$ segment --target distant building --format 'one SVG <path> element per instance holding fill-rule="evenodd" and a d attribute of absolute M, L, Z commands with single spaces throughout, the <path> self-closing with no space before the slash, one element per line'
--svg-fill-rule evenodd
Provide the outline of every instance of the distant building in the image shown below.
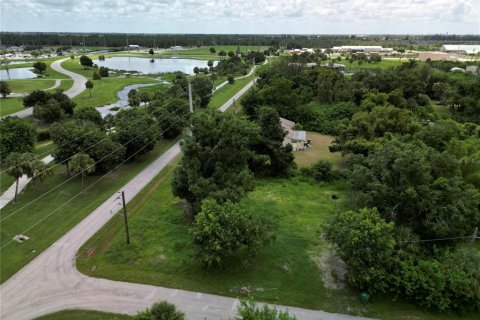
<path fill-rule="evenodd" d="M 183 47 L 181 46 L 173 46 L 172 45 L 171 50 L 183 50 Z"/>
<path fill-rule="evenodd" d="M 129 45 L 129 48 L 136 49 L 140 48 L 140 46 L 138 45 Z"/>
<path fill-rule="evenodd" d="M 295 130 L 293 129 L 295 122 L 289 120 L 284 118 L 280 118 L 281 125 L 287 133 L 284 139 L 283 145 L 291 144 L 293 148 L 293 151 L 298 151 L 305 150 L 305 146 L 307 141 L 306 131 L 302 130 Z"/>
<path fill-rule="evenodd" d="M 310 48 L 303 48 L 301 49 L 294 49 L 286 51 L 287 53 L 294 54 L 298 55 L 304 53 L 313 53 L 315 52 L 314 49 Z"/>
<path fill-rule="evenodd" d="M 432 61 L 456 61 L 457 59 L 449 54 L 444 52 L 420 52 L 417 58 L 420 61 L 424 62 L 428 60 L 429 59 Z"/>
<path fill-rule="evenodd" d="M 365 53 L 391 53 L 393 52 L 393 48 L 384 48 L 381 46 L 335 46 L 331 48 L 333 52 L 342 53 L 356 53 L 360 52 Z"/>
<path fill-rule="evenodd" d="M 322 64 L 319 66 L 326 68 L 332 69 L 337 71 L 344 72 L 346 68 L 346 66 L 342 64 L 332 63 L 334 64 L 329 63 L 331 64 Z"/>
<path fill-rule="evenodd" d="M 480 52 L 480 44 L 476 45 L 449 45 L 447 44 L 442 46 L 440 50 L 443 52 L 458 54 L 463 55 L 474 55 Z"/>

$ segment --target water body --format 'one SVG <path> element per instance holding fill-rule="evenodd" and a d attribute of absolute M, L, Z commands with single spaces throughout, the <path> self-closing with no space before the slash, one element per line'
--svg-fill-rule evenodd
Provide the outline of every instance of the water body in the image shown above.
<path fill-rule="evenodd" d="M 133 89 L 139 89 L 137 88 L 152 86 L 160 84 L 165 84 L 169 83 L 163 80 L 159 80 L 161 81 L 157 83 L 141 84 L 137 84 L 125 86 L 123 89 L 117 92 L 117 96 L 119 100 L 111 104 L 95 108 L 101 113 L 102 117 L 104 117 L 109 114 L 114 115 L 124 108 L 128 108 L 128 92 Z M 114 107 L 119 108 L 119 110 L 109 110 Z"/>
<path fill-rule="evenodd" d="M 194 67 L 204 68 L 208 66 L 208 61 L 191 59 L 154 59 L 155 62 L 151 62 L 151 58 L 127 57 L 113 57 L 108 59 L 107 57 L 105 61 L 95 60 L 93 62 L 99 66 L 104 66 L 112 69 L 119 70 L 136 71 L 142 74 L 155 74 L 160 73 L 175 72 L 179 71 L 188 74 L 192 75 Z M 214 61 L 214 67 L 218 62 L 219 61 Z"/>
<path fill-rule="evenodd" d="M 4 70 L 0 70 L 0 80 L 12 80 L 27 79 L 36 78 L 37 76 L 36 74 L 32 72 L 33 68 L 13 68 L 15 69 Z"/>

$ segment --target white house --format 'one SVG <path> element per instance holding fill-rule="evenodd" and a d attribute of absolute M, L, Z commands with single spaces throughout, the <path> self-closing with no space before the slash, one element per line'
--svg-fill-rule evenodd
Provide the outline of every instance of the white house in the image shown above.
<path fill-rule="evenodd" d="M 474 55 L 480 52 L 480 44 L 474 45 L 450 45 L 446 44 L 441 46 L 441 51 L 451 53 L 459 54 Z"/>
<path fill-rule="evenodd" d="M 281 125 L 287 133 L 283 141 L 283 145 L 291 144 L 293 148 L 293 151 L 301 151 L 305 150 L 305 145 L 307 141 L 306 131 L 302 130 L 295 130 L 293 129 L 295 122 L 289 120 L 284 118 L 280 118 Z"/>

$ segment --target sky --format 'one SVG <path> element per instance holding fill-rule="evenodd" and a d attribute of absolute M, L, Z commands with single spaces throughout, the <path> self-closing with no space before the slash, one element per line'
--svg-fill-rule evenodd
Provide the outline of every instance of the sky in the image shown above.
<path fill-rule="evenodd" d="M 85 32 L 154 33 L 203 33 L 258 34 L 430 34 L 480 34 L 480 0 L 269 0 L 228 0 L 224 1 L 216 0 L 1 0 L 1 16 L 0 27 L 1 31 Z"/>

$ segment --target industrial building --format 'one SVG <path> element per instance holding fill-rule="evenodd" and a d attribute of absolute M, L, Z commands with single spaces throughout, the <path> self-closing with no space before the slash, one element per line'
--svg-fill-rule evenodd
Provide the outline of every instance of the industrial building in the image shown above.
<path fill-rule="evenodd" d="M 331 49 L 335 52 L 347 52 L 354 53 L 358 52 L 371 53 L 391 53 L 393 52 L 393 48 L 384 48 L 381 46 L 335 46 Z"/>
<path fill-rule="evenodd" d="M 480 44 L 476 45 L 452 45 L 446 44 L 442 46 L 440 50 L 443 52 L 458 54 L 463 55 L 476 55 L 479 51 L 480 53 Z"/>

